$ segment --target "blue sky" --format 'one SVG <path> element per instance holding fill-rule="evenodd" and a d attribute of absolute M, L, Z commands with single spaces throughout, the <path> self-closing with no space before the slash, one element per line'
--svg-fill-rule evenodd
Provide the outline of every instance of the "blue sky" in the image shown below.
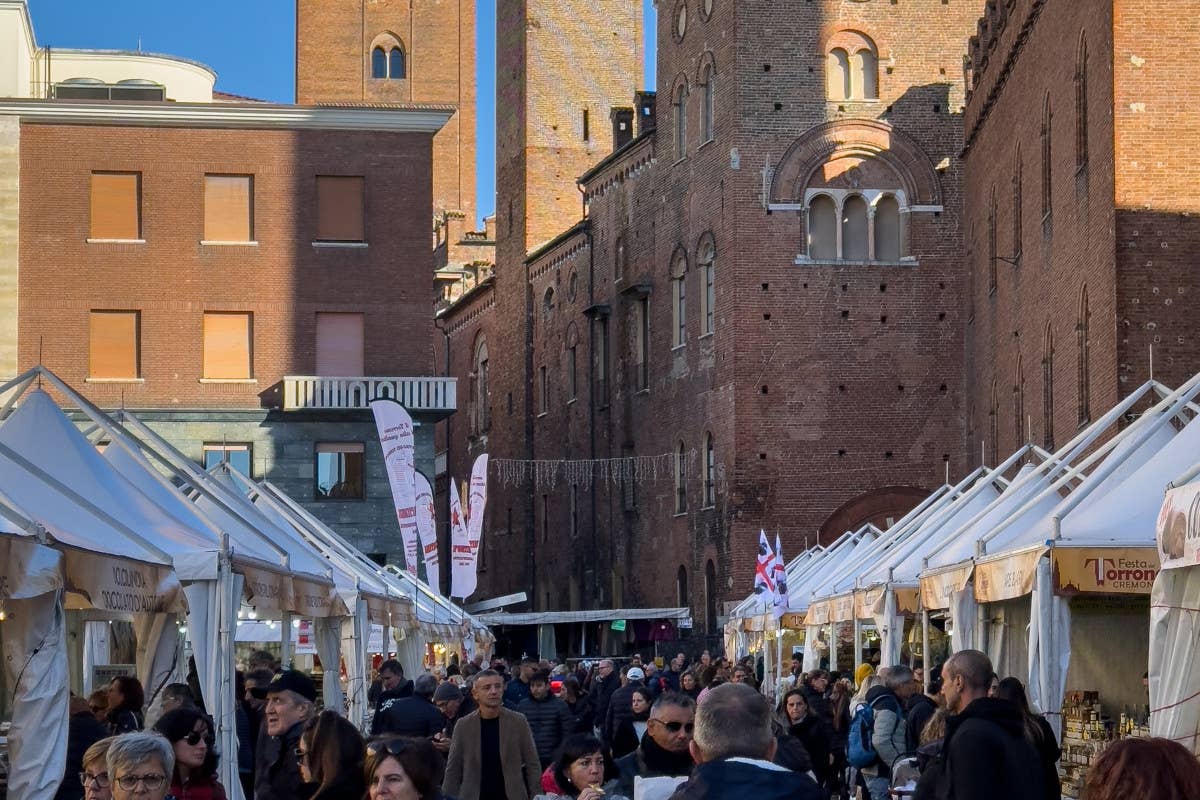
<path fill-rule="evenodd" d="M 28 0 L 36 35 L 42 46 L 142 50 L 172 54 L 201 61 L 217 71 L 219 90 L 284 103 L 294 101 L 295 0 L 206 0 L 200 3 L 168 2 L 161 0 Z M 477 188 L 480 216 L 492 212 L 494 203 L 495 37 L 496 0 L 477 0 L 478 54 L 478 167 Z M 653 0 L 644 0 L 647 47 L 646 88 L 654 88 L 654 64 L 655 20 Z"/>

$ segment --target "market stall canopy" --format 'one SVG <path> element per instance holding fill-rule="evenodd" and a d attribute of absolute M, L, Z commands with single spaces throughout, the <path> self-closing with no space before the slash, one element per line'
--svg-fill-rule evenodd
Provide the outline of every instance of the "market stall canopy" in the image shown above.
<path fill-rule="evenodd" d="M 40 543 L 37 537 L 38 526 L 15 508 L 0 500 L 0 600 L 26 600 L 60 589 L 63 585 L 63 556 L 55 550 Z"/>
<path fill-rule="evenodd" d="M 620 620 L 682 620 L 690 617 L 690 610 L 686 608 L 629 608 L 625 609 L 530 612 L 523 613 L 501 612 L 493 612 L 479 615 L 478 619 L 488 625 L 538 625 L 572 623 L 605 622 Z"/>

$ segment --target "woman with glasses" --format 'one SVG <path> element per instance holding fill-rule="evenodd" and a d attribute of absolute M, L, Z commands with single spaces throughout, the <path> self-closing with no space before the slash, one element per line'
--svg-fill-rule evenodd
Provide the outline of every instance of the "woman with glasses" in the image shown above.
<path fill-rule="evenodd" d="M 360 800 L 366 792 L 364 777 L 364 761 L 365 751 L 363 739 L 351 723 L 332 710 L 326 710 L 306 723 L 296 749 L 301 775 L 306 784 L 315 790 L 308 800 Z"/>
<path fill-rule="evenodd" d="M 162 734 L 172 745 L 175 763 L 170 785 L 170 794 L 177 800 L 225 800 L 226 792 L 216 776 L 218 758 L 213 748 L 213 734 L 208 717 L 195 708 L 179 708 L 166 713 L 155 723 L 154 730 Z"/>
<path fill-rule="evenodd" d="M 385 737 L 374 740 L 367 745 L 366 773 L 367 781 L 367 800 L 442 800 L 441 786 L 444 768 L 441 757 L 429 740 L 394 737 Z"/>
<path fill-rule="evenodd" d="M 561 793 L 538 795 L 532 800 L 628 800 L 623 796 L 614 793 L 618 787 L 615 765 L 606 757 L 603 746 L 599 739 L 589 734 L 576 734 L 566 738 L 560 748 L 553 767 L 553 777 Z"/>
<path fill-rule="evenodd" d="M 158 732 L 135 732 L 111 738 L 106 757 L 107 774 L 112 800 L 163 800 L 167 796 L 174 767 L 175 757 L 171 743 Z"/>
<path fill-rule="evenodd" d="M 78 776 L 83 788 L 83 793 L 84 800 L 111 800 L 110 783 L 106 761 L 107 753 L 110 745 L 114 741 L 114 737 L 107 737 L 96 742 L 85 751 L 82 761 L 82 769 Z"/>

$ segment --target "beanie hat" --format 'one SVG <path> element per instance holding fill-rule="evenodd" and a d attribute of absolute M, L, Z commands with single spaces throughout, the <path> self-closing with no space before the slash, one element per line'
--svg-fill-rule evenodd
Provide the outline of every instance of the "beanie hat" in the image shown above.
<path fill-rule="evenodd" d="M 433 695 L 433 702 L 436 703 L 462 699 L 462 692 L 454 683 L 447 681 L 440 684 L 435 691 Z"/>

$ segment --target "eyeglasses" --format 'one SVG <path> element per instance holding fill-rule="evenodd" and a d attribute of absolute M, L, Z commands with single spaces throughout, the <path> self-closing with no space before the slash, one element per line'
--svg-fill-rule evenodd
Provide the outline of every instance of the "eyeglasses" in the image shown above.
<path fill-rule="evenodd" d="M 395 757 L 399 756 L 410 748 L 410 743 L 400 739 L 391 739 L 387 740 L 373 742 L 367 745 L 367 752 L 369 756 L 376 757 L 385 754 Z"/>
<path fill-rule="evenodd" d="M 80 782 L 86 788 L 89 784 L 94 784 L 99 788 L 103 789 L 108 788 L 110 784 L 110 780 L 106 771 L 95 775 L 92 775 L 86 772 L 80 772 L 79 777 Z"/>
<path fill-rule="evenodd" d="M 116 779 L 116 782 L 121 789 L 127 792 L 135 790 L 139 784 L 143 786 L 150 791 L 154 791 L 162 787 L 167 779 L 165 775 L 159 774 L 148 774 L 146 775 L 125 775 Z"/>
<path fill-rule="evenodd" d="M 202 739 L 206 744 L 210 742 L 208 733 L 200 733 L 193 731 L 184 736 L 182 741 L 191 746 L 196 746 Z"/>
<path fill-rule="evenodd" d="M 672 734 L 676 734 L 683 730 L 690 734 L 694 731 L 694 722 L 684 723 L 676 721 L 666 722 L 652 717 L 651 721 L 654 721 L 665 727 L 668 732 Z"/>

